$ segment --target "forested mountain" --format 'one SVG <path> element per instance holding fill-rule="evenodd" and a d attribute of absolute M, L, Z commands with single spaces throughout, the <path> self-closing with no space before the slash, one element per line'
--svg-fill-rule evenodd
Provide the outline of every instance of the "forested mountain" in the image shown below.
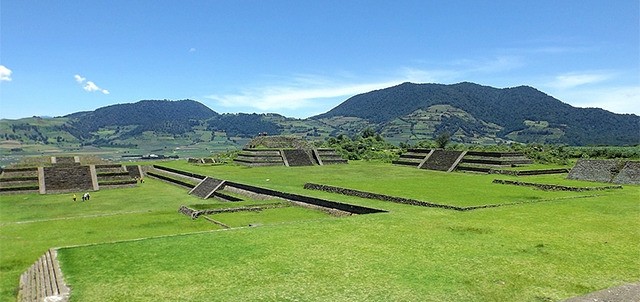
<path fill-rule="evenodd" d="M 134 126 L 129 132 L 129 136 L 134 136 L 146 131 L 156 131 L 174 134 L 182 134 L 191 130 L 202 121 L 218 116 L 216 112 L 198 102 L 191 100 L 172 101 L 164 100 L 145 100 L 134 103 L 113 105 L 100 108 L 94 111 L 76 113 L 64 116 L 70 119 L 69 126 L 65 129 L 75 136 L 82 139 L 90 138 L 92 134 L 102 128 L 111 127 Z"/>
<path fill-rule="evenodd" d="M 80 112 L 57 118 L 41 118 L 35 117 L 16 120 L 0 120 L 0 143 L 13 146 L 24 144 L 44 144 L 55 145 L 61 148 L 98 147 L 144 148 L 151 150 L 174 148 L 223 148 L 238 147 L 259 133 L 303 136 L 313 140 L 341 134 L 354 135 L 370 128 L 392 143 L 416 143 L 423 140 L 432 140 L 444 133 L 450 134 L 452 141 L 473 144 L 491 144 L 509 142 L 523 142 L 558 143 L 572 145 L 636 145 L 640 143 L 640 116 L 627 114 L 616 114 L 597 108 L 575 108 L 531 87 L 524 86 L 501 89 L 470 83 L 461 83 L 452 85 L 404 83 L 400 85 L 354 96 L 326 113 L 306 119 L 295 119 L 276 114 L 219 114 L 199 102 L 191 100 L 172 101 L 162 100 L 145 100 L 134 103 L 113 105 L 86 112 Z"/>
<path fill-rule="evenodd" d="M 400 121 L 408 122 L 411 129 L 429 127 L 429 122 L 452 133 L 459 132 L 460 140 L 479 135 L 494 135 L 498 139 L 529 142 L 534 141 L 564 143 L 574 145 L 613 144 L 617 145 L 638 144 L 640 140 L 640 116 L 627 114 L 616 114 L 597 108 L 575 108 L 531 87 L 525 86 L 501 89 L 465 82 L 453 85 L 404 83 L 399 85 L 354 96 L 326 113 L 310 118 L 339 125 L 341 118 L 360 119 L 360 123 L 372 126 L 383 132 Z"/>

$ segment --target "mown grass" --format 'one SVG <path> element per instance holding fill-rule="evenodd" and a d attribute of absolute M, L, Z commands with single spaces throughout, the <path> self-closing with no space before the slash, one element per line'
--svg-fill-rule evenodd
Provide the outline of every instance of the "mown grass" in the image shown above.
<path fill-rule="evenodd" d="M 591 187 L 597 184 L 565 180 L 563 175 L 521 177 L 435 172 L 375 163 L 355 162 L 343 166 L 249 168 L 234 166 L 198 166 L 176 161 L 161 164 L 206 175 L 274 189 L 389 210 L 385 213 L 336 218 L 294 207 L 270 210 L 259 213 L 216 214 L 211 217 L 237 227 L 255 223 L 260 226 L 134 241 L 65 248 L 58 251 L 66 278 L 72 289 L 72 301 L 422 301 L 553 301 L 640 279 L 640 186 L 626 186 L 622 189 L 599 192 L 546 192 L 530 188 L 491 184 L 494 178 Z M 201 200 L 186 195 L 185 190 L 149 179 L 139 188 L 103 191 L 92 194 L 93 214 L 119 214 L 110 216 L 82 217 L 85 211 L 70 202 L 68 196 L 18 195 L 0 199 L 0 232 L 2 244 L 2 298 L 8 301 L 20 273 L 49 247 L 110 241 L 217 229 L 215 225 L 199 220 L 192 221 L 175 212 L 180 204 L 203 204 Z M 306 181 L 446 204 L 467 205 L 521 201 L 542 201 L 466 212 L 412 206 L 306 190 L 301 187 Z M 23 205 L 35 214 L 17 214 Z M 41 222 L 17 223 L 35 217 Z M 149 213 L 126 213 L 149 209 Z M 104 209 L 98 209 L 100 200 L 105 202 Z"/>

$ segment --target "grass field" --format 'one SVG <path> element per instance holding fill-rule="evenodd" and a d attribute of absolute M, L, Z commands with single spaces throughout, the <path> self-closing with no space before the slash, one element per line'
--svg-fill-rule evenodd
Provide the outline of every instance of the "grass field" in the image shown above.
<path fill-rule="evenodd" d="M 249 212 L 217 214 L 210 216 L 235 228 L 225 230 L 200 218 L 193 221 L 176 212 L 180 204 L 201 205 L 209 202 L 186 195 L 186 190 L 151 179 L 135 188 L 94 192 L 89 203 L 71 202 L 71 195 L 0 195 L 0 272 L 2 301 L 12 301 L 19 275 L 50 247 L 80 245 L 60 249 L 59 254 L 66 280 L 72 289 L 72 301 L 477 301 L 555 301 L 600 289 L 640 280 L 640 186 L 626 186 L 621 190 L 578 192 L 547 192 L 531 188 L 492 184 L 494 178 L 577 186 L 593 186 L 602 184 L 564 180 L 565 175 L 552 175 L 519 177 L 428 171 L 379 163 L 353 162 L 347 165 L 286 168 L 280 167 L 198 166 L 176 161 L 161 164 L 218 178 L 386 210 L 390 212 L 338 218 L 298 207 L 271 209 L 257 213 Z M 463 212 L 398 204 L 302 189 L 306 181 L 426 201 L 460 206 L 521 203 L 514 205 Z"/>

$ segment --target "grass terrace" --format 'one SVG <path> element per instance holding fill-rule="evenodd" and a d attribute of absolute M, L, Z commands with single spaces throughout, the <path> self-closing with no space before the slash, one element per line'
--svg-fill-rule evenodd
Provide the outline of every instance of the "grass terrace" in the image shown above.
<path fill-rule="evenodd" d="M 581 192 L 542 191 L 535 188 L 492 184 L 493 178 L 582 187 L 606 185 L 565 179 L 565 174 L 521 177 L 467 173 L 451 173 L 414 169 L 382 163 L 352 162 L 348 165 L 251 168 L 233 165 L 201 166 L 175 161 L 160 164 L 177 169 L 271 189 L 382 209 L 390 212 L 337 218 L 321 212 L 295 206 L 269 209 L 256 212 L 219 213 L 207 216 L 233 228 L 227 230 L 202 218 L 192 220 L 176 211 L 180 205 L 193 205 L 199 208 L 220 208 L 222 202 L 195 198 L 186 194 L 186 189 L 149 178 L 136 187 L 95 192 L 88 203 L 72 202 L 71 195 L 2 195 L 0 203 L 0 253 L 1 301 L 12 301 L 20 274 L 50 247 L 79 245 L 60 249 L 59 254 L 66 280 L 72 290 L 71 301 L 485 301 L 556 301 L 597 290 L 640 280 L 640 186 L 626 186 L 622 189 Z M 307 182 L 329 185 L 437 203 L 461 206 L 520 203 L 513 205 L 461 212 L 451 210 L 407 205 L 302 189 Z M 272 203 L 249 200 L 236 203 L 223 203 L 231 207 Z"/>

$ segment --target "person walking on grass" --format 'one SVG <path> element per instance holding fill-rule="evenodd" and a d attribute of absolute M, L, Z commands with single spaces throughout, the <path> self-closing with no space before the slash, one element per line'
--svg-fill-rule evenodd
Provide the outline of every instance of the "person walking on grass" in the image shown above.
<path fill-rule="evenodd" d="M 73 197 L 73 201 L 76 201 L 77 199 L 76 193 L 75 195 L 74 193 L 72 199 Z"/>

